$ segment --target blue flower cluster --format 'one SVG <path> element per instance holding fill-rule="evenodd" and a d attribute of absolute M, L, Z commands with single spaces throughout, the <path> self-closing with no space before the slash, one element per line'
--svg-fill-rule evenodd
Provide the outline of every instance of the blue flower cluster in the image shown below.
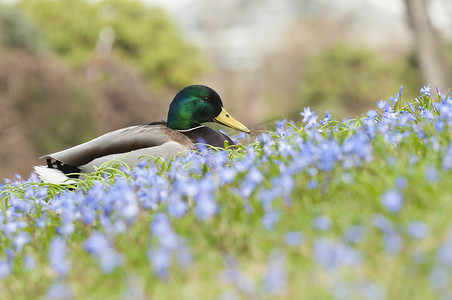
<path fill-rule="evenodd" d="M 341 187 L 353 186 L 368 166 L 378 160 L 383 168 L 394 169 L 401 163 L 397 157 L 406 157 L 407 166 L 420 164 L 421 159 L 434 153 L 439 160 L 437 165 L 432 162 L 425 166 L 422 176 L 428 184 L 435 184 L 441 180 L 442 174 L 452 169 L 452 144 L 449 137 L 452 120 L 452 99 L 450 94 L 439 95 L 439 101 L 431 102 L 430 86 L 422 88 L 420 97 L 409 103 L 402 102 L 402 89 L 387 101 L 378 102 L 378 110 L 370 110 L 362 119 L 334 121 L 328 111 L 323 120 L 318 120 L 316 113 L 307 108 L 301 113 L 302 123 L 277 121 L 275 132 L 262 132 L 254 142 L 238 151 L 212 151 L 207 148 L 191 151 L 168 164 L 147 166 L 143 164 L 132 170 L 122 169 L 121 176 L 106 177 L 77 189 L 60 189 L 40 183 L 34 173 L 27 181 L 17 177 L 14 181 L 6 180 L 0 188 L 2 198 L 0 214 L 0 229 L 3 233 L 0 244 L 0 278 L 13 276 L 17 267 L 30 271 L 46 263 L 32 251 L 34 242 L 45 233 L 52 237 L 46 245 L 48 262 L 54 281 L 48 291 L 47 298 L 70 297 L 73 293 L 63 282 L 71 272 L 73 251 L 81 251 L 98 263 L 101 273 L 108 274 L 128 264 L 128 254 L 121 251 L 117 241 L 119 236 L 127 235 L 137 224 L 145 222 L 148 229 L 144 241 L 136 245 L 145 248 L 150 271 L 163 281 L 171 276 L 171 270 L 187 270 L 201 257 L 192 253 L 198 241 L 178 233 L 178 223 L 188 219 L 202 226 L 224 217 L 222 214 L 235 209 L 236 220 L 243 219 L 242 215 L 258 220 L 258 231 L 269 236 L 280 227 L 285 229 L 280 239 L 273 237 L 275 244 L 267 259 L 266 270 L 257 282 L 244 271 L 240 270 L 235 259 L 225 254 L 226 270 L 217 270 L 224 284 L 232 284 L 235 290 L 226 290 L 224 297 L 238 292 L 251 297 L 260 297 L 264 293 L 283 295 L 290 283 L 288 262 L 291 251 L 301 251 L 322 272 L 328 272 L 327 288 L 338 298 L 349 298 L 352 290 L 354 297 L 370 299 L 384 299 L 387 292 L 382 284 L 373 282 L 359 271 L 367 258 L 360 246 L 370 239 L 381 241 L 381 250 L 391 256 L 405 251 L 412 240 L 423 241 L 431 235 L 430 226 L 423 220 L 408 220 L 403 226 L 392 218 L 403 213 L 410 196 L 406 177 L 396 176 L 393 181 L 385 183 L 386 189 L 373 191 L 381 206 L 375 208 L 367 224 L 349 224 L 342 230 L 337 229 L 338 221 L 324 212 L 303 223 L 292 222 L 292 228 L 285 227 L 287 214 L 295 207 L 313 204 L 313 200 L 299 193 L 325 196 L 332 182 Z M 452 234 L 448 234 L 434 249 L 434 266 L 430 273 L 432 288 L 447 295 L 452 272 Z M 428 253 L 422 248 L 413 247 L 411 255 L 421 263 Z M 356 271 L 354 280 L 349 280 L 341 273 L 344 269 Z M 405 143 L 414 139 L 419 144 L 409 152 L 400 149 L 411 149 Z M 191 225 L 194 231 L 199 225 Z M 294 224 L 305 224 L 305 228 Z M 317 232 L 309 235 L 305 231 Z"/>

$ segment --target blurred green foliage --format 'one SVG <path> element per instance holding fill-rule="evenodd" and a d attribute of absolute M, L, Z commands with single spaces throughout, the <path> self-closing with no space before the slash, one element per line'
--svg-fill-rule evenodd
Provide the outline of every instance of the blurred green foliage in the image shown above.
<path fill-rule="evenodd" d="M 308 59 L 307 64 L 299 90 L 298 99 L 305 106 L 311 106 L 318 110 L 327 108 L 335 116 L 347 117 L 351 114 L 359 113 L 366 110 L 370 106 L 374 106 L 378 98 L 385 99 L 395 94 L 399 89 L 400 85 L 404 84 L 403 95 L 406 98 L 414 97 L 419 89 L 420 83 L 420 75 L 412 55 L 400 59 L 387 61 L 370 49 L 358 48 L 351 45 L 338 44 L 325 50 L 314 54 Z"/>
<path fill-rule="evenodd" d="M 5 7 L 0 10 L 0 45 L 5 48 L 9 48 L 22 49 L 31 52 L 38 52 L 44 48 L 44 44 L 40 33 L 36 26 L 19 11 L 15 9 L 9 9 Z"/>
<path fill-rule="evenodd" d="M 181 34 L 162 9 L 145 7 L 140 1 L 131 0 L 92 1 L 84 0 L 21 0 L 19 5 L 37 25 L 55 53 L 62 57 L 76 67 L 82 67 L 93 58 L 93 53 L 102 28 L 108 27 L 113 29 L 115 37 L 113 49 L 113 56 L 139 69 L 148 79 L 153 88 L 172 87 L 178 88 L 191 83 L 202 75 L 206 68 L 207 63 L 197 48 L 182 39 Z"/>

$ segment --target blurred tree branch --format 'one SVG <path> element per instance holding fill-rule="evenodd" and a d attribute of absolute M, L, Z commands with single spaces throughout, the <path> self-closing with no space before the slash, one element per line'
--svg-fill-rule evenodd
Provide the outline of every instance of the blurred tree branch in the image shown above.
<path fill-rule="evenodd" d="M 451 87 L 450 70 L 446 55 L 445 47 L 442 43 L 429 18 L 426 4 L 426 0 L 404 0 L 406 7 L 407 14 L 410 26 L 411 26 L 415 42 L 415 50 L 422 78 L 425 84 L 431 83 L 433 86 L 437 86 L 441 91 L 445 92 Z"/>

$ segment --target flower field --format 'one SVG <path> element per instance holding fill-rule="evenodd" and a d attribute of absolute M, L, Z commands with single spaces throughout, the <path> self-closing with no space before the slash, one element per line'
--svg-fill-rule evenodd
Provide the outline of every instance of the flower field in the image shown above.
<path fill-rule="evenodd" d="M 337 121 L 327 113 L 323 120 L 308 108 L 303 109 L 299 122 L 277 121 L 275 131 L 259 133 L 255 139 L 249 141 L 242 135 L 235 138 L 244 146 L 231 147 L 226 151 L 204 148 L 189 152 L 170 162 L 159 161 L 130 170 L 116 161 L 104 166 L 74 186 L 59 186 L 41 183 L 34 174 L 28 179 L 5 180 L 0 187 L 0 299 L 376 299 L 451 299 L 452 290 L 452 94 L 430 95 L 430 87 L 424 87 L 416 99 L 405 101 L 402 97 L 402 87 L 394 97 L 377 103 L 377 108 L 356 119 Z"/>

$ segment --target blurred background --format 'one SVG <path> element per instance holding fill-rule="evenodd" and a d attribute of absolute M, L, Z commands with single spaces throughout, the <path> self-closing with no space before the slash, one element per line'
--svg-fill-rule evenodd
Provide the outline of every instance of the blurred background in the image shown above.
<path fill-rule="evenodd" d="M 41 155 L 60 150 L 88 140 L 108 131 L 128 126 L 166 118 L 169 103 L 180 88 L 190 84 L 206 84 L 218 91 L 228 111 L 253 131 L 271 128 L 275 120 L 288 119 L 300 120 L 299 111 L 309 105 L 322 119 L 326 108 L 337 119 L 360 116 L 375 105 L 376 101 L 393 96 L 403 83 L 403 98 L 415 97 L 422 86 L 431 82 L 433 92 L 437 86 L 444 92 L 451 86 L 450 67 L 452 60 L 452 0 L 178 0 L 106 1 L 84 0 L 0 0 L 0 178 L 12 178 L 16 173 L 27 177 Z"/>

